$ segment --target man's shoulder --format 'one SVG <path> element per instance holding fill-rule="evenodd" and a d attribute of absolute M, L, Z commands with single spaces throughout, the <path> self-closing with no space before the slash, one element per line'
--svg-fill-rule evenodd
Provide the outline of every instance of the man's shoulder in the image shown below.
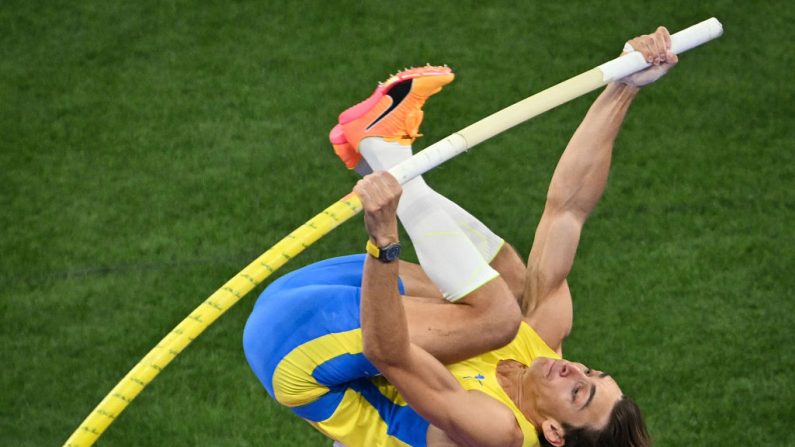
<path fill-rule="evenodd" d="M 473 405 L 466 411 L 475 411 L 481 414 L 488 415 L 487 420 L 484 420 L 480 429 L 482 437 L 480 445 L 487 446 L 514 446 L 519 447 L 523 445 L 524 439 L 524 434 L 520 424 L 513 410 L 503 402 L 491 395 L 476 389 L 466 391 L 470 394 L 470 401 Z M 456 438 L 454 434 L 452 438 Z"/>
<path fill-rule="evenodd" d="M 523 323 L 530 327 L 543 345 L 554 352 L 559 351 L 564 341 L 568 336 L 571 330 L 573 321 L 573 306 L 567 281 L 565 281 L 556 289 L 551 291 L 549 295 L 540 300 L 535 308 L 523 318 Z"/>

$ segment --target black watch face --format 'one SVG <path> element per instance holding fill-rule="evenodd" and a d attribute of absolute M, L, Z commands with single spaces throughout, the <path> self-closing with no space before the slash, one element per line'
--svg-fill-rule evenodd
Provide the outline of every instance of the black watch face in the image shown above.
<path fill-rule="evenodd" d="M 382 249 L 382 257 L 384 261 L 390 262 L 395 260 L 399 258 L 401 248 L 400 245 L 391 245 Z"/>

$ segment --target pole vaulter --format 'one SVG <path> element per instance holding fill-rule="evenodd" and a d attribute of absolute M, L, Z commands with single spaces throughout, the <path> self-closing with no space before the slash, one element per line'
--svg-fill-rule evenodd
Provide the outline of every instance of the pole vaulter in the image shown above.
<path fill-rule="evenodd" d="M 212 294 L 170 332 L 130 370 L 85 419 L 64 444 L 65 447 L 87 447 L 93 445 L 108 427 L 156 376 L 197 337 L 231 307 L 283 265 L 335 228 L 361 211 L 361 201 L 352 192 L 333 204 L 296 229 L 251 263 Z M 639 52 L 633 51 L 551 87 L 497 112 L 431 145 L 388 171 L 402 184 L 488 139 L 555 107 L 650 66 Z M 679 54 L 721 36 L 723 32 L 722 24 L 714 17 L 672 35 L 672 53 Z"/>

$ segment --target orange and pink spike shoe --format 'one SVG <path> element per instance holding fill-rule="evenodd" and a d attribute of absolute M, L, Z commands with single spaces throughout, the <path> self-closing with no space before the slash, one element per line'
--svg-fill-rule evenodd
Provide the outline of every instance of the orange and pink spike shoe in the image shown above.
<path fill-rule="evenodd" d="M 362 158 L 358 151 L 359 143 L 363 138 L 377 136 L 393 142 L 409 145 L 420 135 L 419 128 L 423 118 L 422 106 L 429 97 L 441 91 L 442 87 L 453 81 L 454 75 L 448 66 L 427 66 L 408 69 L 400 72 L 379 85 L 370 97 L 340 114 L 337 125 L 331 130 L 329 137 L 335 152 L 350 170 L 355 168 Z"/>

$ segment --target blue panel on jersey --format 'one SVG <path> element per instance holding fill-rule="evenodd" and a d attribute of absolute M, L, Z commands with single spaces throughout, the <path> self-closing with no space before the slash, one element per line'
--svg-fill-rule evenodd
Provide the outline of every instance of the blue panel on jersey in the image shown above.
<path fill-rule="evenodd" d="M 411 407 L 398 405 L 394 403 L 382 394 L 376 386 L 366 378 L 351 383 L 350 387 L 361 394 L 377 411 L 388 427 L 387 433 L 392 436 L 413 447 L 426 447 L 426 437 L 429 423 L 416 413 Z"/>
<path fill-rule="evenodd" d="M 311 403 L 297 407 L 290 408 L 294 413 L 301 417 L 314 422 L 320 422 L 329 419 L 333 414 L 339 405 L 344 396 L 345 391 L 345 387 L 333 387 L 330 391 Z"/>
<path fill-rule="evenodd" d="M 357 354 L 346 354 L 338 356 L 327 361 L 317 367 L 312 374 L 319 384 L 329 386 L 334 386 L 344 384 L 361 378 L 365 378 L 379 375 L 378 371 L 361 352 Z"/>

